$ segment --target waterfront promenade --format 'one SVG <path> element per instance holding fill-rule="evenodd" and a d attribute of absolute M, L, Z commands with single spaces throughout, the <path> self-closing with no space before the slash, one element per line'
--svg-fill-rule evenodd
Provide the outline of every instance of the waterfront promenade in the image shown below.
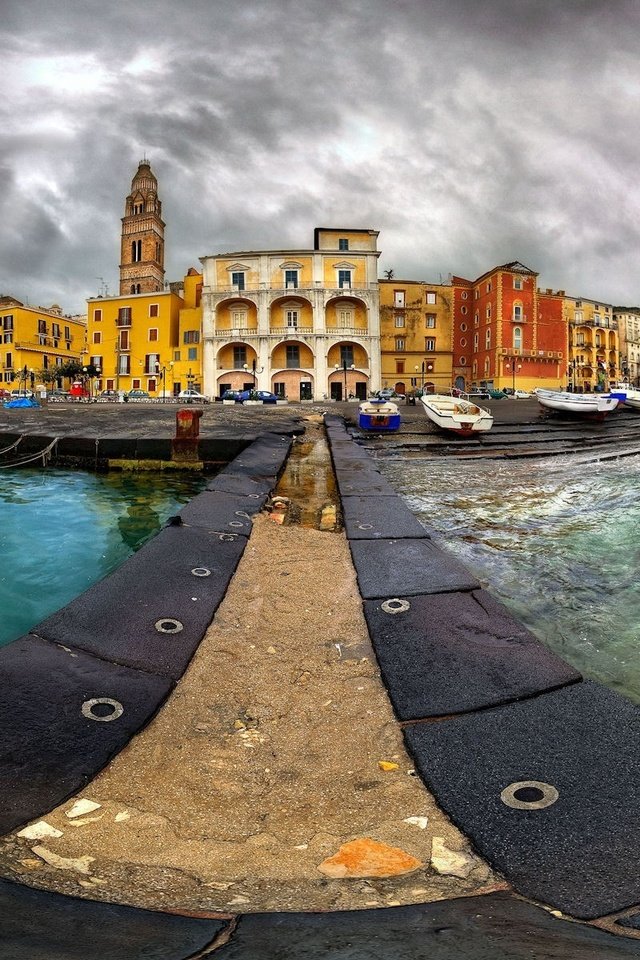
<path fill-rule="evenodd" d="M 235 457 L 210 489 L 181 511 L 182 523 L 161 533 L 180 560 L 182 535 L 193 537 L 186 554 L 230 584 L 215 603 L 209 577 L 183 583 L 161 574 L 148 579 L 139 565 L 134 604 L 127 612 L 126 573 L 110 591 L 93 597 L 101 634 L 127 630 L 143 606 L 148 620 L 185 620 L 185 630 L 141 648 L 140 660 L 129 663 L 139 630 L 114 658 L 120 669 L 163 680 L 165 687 L 154 692 L 164 706 L 133 726 L 133 739 L 80 791 L 62 789 L 62 797 L 29 819 L 43 825 L 22 834 L 22 821 L 4 834 L 0 874 L 45 893 L 24 895 L 16 887 L 2 889 L 26 917 L 31 897 L 40 914 L 59 911 L 105 926 L 95 902 L 120 904 L 110 918 L 135 930 L 153 927 L 145 910 L 161 911 L 175 926 L 159 937 L 155 957 L 202 956 L 207 943 L 219 957 L 639 957 L 632 850 L 623 851 L 614 829 L 602 848 L 623 861 L 617 892 L 615 865 L 592 860 L 580 849 L 579 807 L 569 804 L 570 829 L 552 822 L 542 835 L 533 806 L 523 820 L 536 825 L 533 834 L 500 837 L 494 852 L 477 822 L 474 804 L 463 796 L 462 811 L 448 795 L 473 781 L 488 822 L 493 816 L 483 768 L 505 762 L 505 784 L 526 778 L 513 775 L 510 758 L 491 758 L 472 736 L 461 756 L 449 753 L 445 735 L 468 740 L 465 716 L 480 730 L 494 716 L 515 744 L 521 729 L 508 704 L 550 703 L 559 690 L 578 724 L 580 677 L 540 649 L 523 630 L 479 597 L 479 585 L 452 558 L 434 555 L 427 535 L 374 470 L 383 443 L 427 450 L 433 455 L 478 456 L 479 445 L 453 447 L 424 422 L 418 409 L 407 407 L 403 432 L 394 438 L 371 438 L 372 457 L 340 424 L 356 410 L 352 403 L 274 408 L 205 407 L 200 427 L 203 438 L 226 445 Z M 158 441 L 172 436 L 176 408 L 169 405 L 65 408 L 2 412 L 0 428 L 7 435 L 80 441 Z M 492 660 L 488 674 L 481 660 L 437 662 L 437 682 L 430 687 L 414 634 L 435 616 L 419 604 L 472 595 Z M 486 456 L 551 453 L 572 444 L 568 427 L 555 422 L 547 429 L 535 401 L 494 404 L 500 442 L 485 448 Z M 631 450 L 640 418 L 625 417 L 611 424 L 585 427 L 582 448 L 612 453 L 621 444 Z M 177 656 L 188 631 L 184 615 L 177 613 L 206 599 L 218 608 L 192 658 Z M 43 630 L 33 629 L 42 649 L 78 625 L 82 604 Z M 408 597 L 412 620 L 380 612 L 382 597 Z M 585 861 L 580 895 L 553 862 Z M 574 914 L 616 931 L 616 936 L 590 924 L 568 924 L 533 904 L 572 916 L 565 902 L 578 906 Z M 68 636 L 77 669 L 96 640 Z M 429 781 L 429 756 L 438 756 L 437 801 L 416 772 Z M 524 870 L 498 848 L 509 843 L 531 862 Z M 553 744 L 550 777 L 569 764 Z M 615 796 L 609 793 L 601 823 L 608 828 Z M 440 609 L 438 623 L 456 620 L 454 607 Z M 565 788 L 575 792 L 583 771 L 573 770 Z M 134 959 L 135 952 L 118 952 L 115 938 L 109 956 Z M 176 557 L 149 550 L 157 565 Z M 52 695 L 30 678 L 43 703 Z M 429 589 L 412 574 L 426 568 Z M 518 657 L 505 652 L 517 634 Z M 416 701 L 428 687 L 431 706 Z M 441 808 L 456 810 L 457 828 Z M 413 634 L 402 661 L 401 641 Z M 151 448 L 127 446 L 129 452 L 149 453 Z M 462 727 L 442 719 L 457 714 Z"/>

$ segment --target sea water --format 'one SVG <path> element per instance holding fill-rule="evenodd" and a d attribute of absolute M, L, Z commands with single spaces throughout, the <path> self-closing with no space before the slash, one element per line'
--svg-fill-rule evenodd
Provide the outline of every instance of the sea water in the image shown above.
<path fill-rule="evenodd" d="M 0 471 L 0 646 L 18 638 L 45 617 L 67 603 L 118 566 L 161 528 L 172 515 L 205 485 L 202 476 L 167 473 L 121 473 L 95 474 L 77 470 L 39 469 Z"/>
<path fill-rule="evenodd" d="M 513 461 L 415 460 L 381 460 L 378 466 L 433 535 L 434 540 L 449 550 L 542 641 L 586 676 L 600 681 L 640 703 L 640 456 L 593 463 L 577 457 Z"/>

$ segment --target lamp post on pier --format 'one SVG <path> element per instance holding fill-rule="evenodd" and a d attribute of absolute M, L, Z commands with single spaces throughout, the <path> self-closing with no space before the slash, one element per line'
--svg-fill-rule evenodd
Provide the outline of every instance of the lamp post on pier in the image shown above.
<path fill-rule="evenodd" d="M 348 365 L 347 359 L 343 359 L 341 364 L 335 364 L 334 368 L 336 371 L 343 370 L 344 382 L 344 395 L 343 399 L 346 401 L 348 398 L 347 375 L 348 370 L 355 371 L 355 364 Z"/>
<path fill-rule="evenodd" d="M 263 367 L 257 369 L 257 363 L 255 357 L 252 361 L 250 367 L 247 363 L 243 364 L 243 368 L 247 373 L 251 372 L 253 380 L 253 385 L 252 389 L 255 393 L 257 386 L 257 376 L 263 372 Z"/>

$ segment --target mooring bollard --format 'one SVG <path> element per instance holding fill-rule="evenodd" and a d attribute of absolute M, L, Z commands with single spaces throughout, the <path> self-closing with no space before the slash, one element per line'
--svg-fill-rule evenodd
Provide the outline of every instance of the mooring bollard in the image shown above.
<path fill-rule="evenodd" d="M 198 460 L 199 422 L 203 411 L 198 409 L 182 410 L 176 412 L 176 434 L 172 442 L 172 460 L 194 461 Z"/>

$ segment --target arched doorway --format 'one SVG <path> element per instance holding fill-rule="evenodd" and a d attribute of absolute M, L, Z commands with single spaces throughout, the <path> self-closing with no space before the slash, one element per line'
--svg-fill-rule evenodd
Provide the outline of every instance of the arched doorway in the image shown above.
<path fill-rule="evenodd" d="M 395 384 L 394 389 L 396 393 L 401 395 L 405 395 L 406 391 L 406 387 L 404 382 L 399 381 Z"/>

